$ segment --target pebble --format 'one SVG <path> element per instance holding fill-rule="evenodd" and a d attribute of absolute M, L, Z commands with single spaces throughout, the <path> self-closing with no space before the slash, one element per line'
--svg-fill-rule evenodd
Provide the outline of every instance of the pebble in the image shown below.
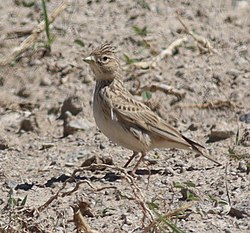
<path fill-rule="evenodd" d="M 50 86 L 52 83 L 51 79 L 48 77 L 46 76 L 42 78 L 40 84 L 40 86 Z"/>
<path fill-rule="evenodd" d="M 79 74 L 79 78 L 83 81 L 82 82 L 86 84 L 89 83 L 93 82 L 93 77 L 92 79 L 91 75 L 86 75 L 86 71 L 85 70 L 81 71 L 81 73 Z"/>
<path fill-rule="evenodd" d="M 239 162 L 239 164 L 238 169 L 243 172 L 246 172 L 247 170 L 247 166 L 245 161 L 243 160 Z"/>
<path fill-rule="evenodd" d="M 236 77 L 242 73 L 242 72 L 236 69 L 231 69 L 229 70 L 225 73 L 234 77 Z"/>
<path fill-rule="evenodd" d="M 240 140 L 240 144 L 245 146 L 246 147 L 250 147 L 250 128 L 245 128 L 243 132 L 242 133 L 241 139 Z"/>
<path fill-rule="evenodd" d="M 61 110 L 61 113 L 58 119 L 63 119 L 65 118 L 65 114 L 66 112 L 70 112 L 71 114 L 75 116 L 82 111 L 83 107 L 83 105 L 80 97 L 75 95 L 73 95 L 64 100 Z"/>
<path fill-rule="evenodd" d="M 239 119 L 241 121 L 246 123 L 250 123 L 250 113 L 246 113 L 246 114 L 241 115 Z"/>
<path fill-rule="evenodd" d="M 20 127 L 19 132 L 23 130 L 24 131 L 28 132 L 29 131 L 37 131 L 38 129 L 38 127 L 35 117 L 31 117 L 33 118 L 28 119 L 30 118 L 23 119 L 20 123 Z"/>
<path fill-rule="evenodd" d="M 198 129 L 198 125 L 193 123 L 188 127 L 188 130 L 192 131 L 196 131 Z"/>
<path fill-rule="evenodd" d="M 28 98 L 31 94 L 31 89 L 29 89 L 25 87 L 21 88 L 18 92 L 17 95 L 23 98 Z"/>
<path fill-rule="evenodd" d="M 92 123 L 87 120 L 83 118 L 79 118 L 79 119 L 74 116 L 68 111 L 64 114 L 66 114 L 66 118 L 65 116 L 63 127 L 64 125 L 63 132 L 64 137 L 69 136 L 67 135 L 73 134 L 78 131 L 81 130 L 87 131 L 88 130 L 94 126 Z"/>
<path fill-rule="evenodd" d="M 164 174 L 167 175 L 174 175 L 175 172 L 174 171 L 171 167 L 167 167 L 166 169 L 165 167 Z"/>
<path fill-rule="evenodd" d="M 179 77 L 183 77 L 184 73 L 183 71 L 179 70 L 177 70 L 175 74 L 175 76 Z"/>
<path fill-rule="evenodd" d="M 42 63 L 42 61 L 38 59 L 33 59 L 35 60 L 31 60 L 29 63 L 31 67 L 32 66 L 41 65 Z"/>
<path fill-rule="evenodd" d="M 8 148 L 9 148 L 9 146 L 7 140 L 6 140 L 2 138 L 0 138 L 0 150 L 4 150 Z"/>
<path fill-rule="evenodd" d="M 219 131 L 211 131 L 209 135 L 207 136 L 209 137 L 207 141 L 207 143 L 210 143 L 223 140 L 227 139 L 233 136 L 234 134 L 234 132 L 229 130 L 223 130 Z"/>

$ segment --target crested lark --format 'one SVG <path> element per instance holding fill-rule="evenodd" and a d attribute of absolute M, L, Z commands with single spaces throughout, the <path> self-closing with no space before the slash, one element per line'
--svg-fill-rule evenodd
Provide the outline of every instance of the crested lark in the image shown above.
<path fill-rule="evenodd" d="M 203 154 L 200 149 L 204 147 L 180 134 L 177 130 L 170 126 L 147 106 L 134 98 L 131 94 L 125 87 L 122 81 L 121 69 L 113 47 L 107 43 L 98 47 L 87 57 L 82 59 L 90 65 L 92 71 L 93 71 L 96 82 L 94 95 L 93 110 L 96 123 L 99 128 L 109 139 L 118 144 L 133 151 L 133 154 L 125 165 L 126 168 L 129 164 L 138 153 L 142 154 L 132 171 L 134 173 L 145 156 L 148 151 L 155 148 L 177 148 L 181 149 L 192 150 L 197 153 L 206 157 L 217 164 L 221 164 L 216 161 Z"/>

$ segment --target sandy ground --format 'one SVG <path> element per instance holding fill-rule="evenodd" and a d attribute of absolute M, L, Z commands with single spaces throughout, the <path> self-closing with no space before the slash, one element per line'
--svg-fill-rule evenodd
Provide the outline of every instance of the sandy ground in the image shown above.
<path fill-rule="evenodd" d="M 51 32 L 54 37 L 50 53 L 44 53 L 45 32 L 40 36 L 36 43 L 9 65 L 0 67 L 0 232 L 76 232 L 73 209 L 80 209 L 90 227 L 100 232 L 142 232 L 150 222 L 150 218 L 142 207 L 143 203 L 149 208 L 154 219 L 180 207 L 185 209 L 167 218 L 180 230 L 174 232 L 225 232 L 229 233 L 250 232 L 250 188 L 249 184 L 250 144 L 250 59 L 249 54 L 250 32 L 250 3 L 246 1 L 181 1 L 145 0 L 110 1 L 98 0 L 80 1 L 76 0 L 56 19 L 51 28 Z M 182 99 L 173 94 L 167 94 L 160 90 L 152 91 L 151 106 L 164 119 L 188 137 L 203 144 L 212 157 L 221 162 L 223 166 L 218 166 L 203 157 L 198 157 L 192 152 L 164 149 L 151 151 L 132 182 L 127 180 L 128 176 L 118 170 L 131 155 L 131 151 L 115 145 L 106 138 L 96 127 L 92 113 L 92 95 L 95 84 L 90 69 L 82 60 L 92 49 L 107 40 L 117 47 L 117 53 L 124 71 L 125 84 L 139 99 L 143 99 L 136 89 L 138 85 L 165 84 L 185 95 Z M 17 34 L 18 29 L 29 31 L 43 19 L 42 7 L 39 0 L 29 7 L 25 3 L 33 1 L 10 0 L 0 2 L 0 58 L 5 58 L 29 35 Z M 124 54 L 131 59 L 145 61 L 158 54 L 172 42 L 186 35 L 182 26 L 176 18 L 177 9 L 181 14 L 182 18 L 192 31 L 206 38 L 217 49 L 218 54 L 201 53 L 192 37 L 171 56 L 160 61 L 155 68 L 145 70 L 134 68 L 133 64 L 127 65 Z M 64 188 L 51 203 L 46 202 L 56 194 L 73 171 L 79 168 L 83 168 Z M 105 170 L 96 168 L 91 170 L 81 167 L 83 163 L 88 164 L 115 164 Z M 147 232 L 171 232 L 165 221 L 161 220 L 156 229 Z M 49 13 L 59 5 L 60 1 L 54 0 L 47 3 Z M 81 184 L 75 191 L 67 195 L 62 193 L 72 190 L 77 184 Z M 90 211 L 85 212 L 84 203 L 88 203 Z M 76 40 L 84 42 L 84 46 L 77 45 Z M 65 111 L 71 112 L 72 116 L 65 115 Z M 135 32 L 134 26 L 139 27 L 139 32 Z M 189 203 L 189 208 L 183 208 Z"/>

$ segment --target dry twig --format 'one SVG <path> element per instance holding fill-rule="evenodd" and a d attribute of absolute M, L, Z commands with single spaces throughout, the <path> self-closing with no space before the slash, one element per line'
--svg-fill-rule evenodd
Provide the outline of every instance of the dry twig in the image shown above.
<path fill-rule="evenodd" d="M 38 38 L 40 34 L 44 31 L 46 27 L 45 24 L 45 20 L 44 20 L 36 26 L 32 31 L 32 34 L 25 39 L 20 45 L 20 46 L 15 48 L 12 53 L 5 58 L 1 60 L 0 61 L 0 66 L 3 66 L 8 64 L 12 61 L 18 56 L 28 49 L 29 47 L 33 45 Z M 54 10 L 48 18 L 49 20 L 49 24 L 53 23 L 56 18 L 67 8 L 68 4 L 68 0 L 66 0 L 62 3 L 55 9 Z"/>
<path fill-rule="evenodd" d="M 74 192 L 78 190 L 81 184 L 85 183 L 89 185 L 95 192 L 97 192 L 101 191 L 105 189 L 117 189 L 116 187 L 112 186 L 105 186 L 100 188 L 96 188 L 92 185 L 90 181 L 86 180 L 78 182 L 77 182 L 74 188 L 70 191 L 62 193 L 62 197 L 70 195 Z"/>
<path fill-rule="evenodd" d="M 74 206 L 73 208 L 72 206 L 74 213 L 73 220 L 77 229 L 77 233 L 98 233 L 98 231 L 94 230 L 92 230 L 90 226 L 86 220 L 83 216 L 80 210 L 79 206 Z"/>
<path fill-rule="evenodd" d="M 157 91 L 158 90 L 163 92 L 168 95 L 172 95 L 176 96 L 179 100 L 183 99 L 185 97 L 186 93 L 183 91 L 178 90 L 168 85 L 161 83 L 154 82 L 141 87 L 140 86 L 135 90 L 137 91 L 136 94 L 139 95 L 145 90 L 147 90 L 153 92 Z M 139 83 L 140 85 L 140 82 Z"/>
<path fill-rule="evenodd" d="M 14 28 L 10 30 L 6 33 L 6 38 L 10 39 L 15 38 L 16 38 L 28 35 L 32 33 L 33 29 L 33 27 L 29 26 L 25 27 L 22 27 Z"/>
<path fill-rule="evenodd" d="M 168 47 L 168 48 L 162 51 L 161 52 L 160 54 L 154 57 L 147 61 L 144 61 L 132 63 L 132 64 L 135 68 L 146 69 L 156 67 L 157 64 L 162 60 L 167 57 L 172 56 L 177 48 L 181 46 L 187 41 L 187 36 L 180 38 L 171 43 Z"/>
<path fill-rule="evenodd" d="M 199 104 L 183 105 L 176 105 L 175 108 L 180 108 L 178 107 L 185 108 L 190 108 L 207 109 L 213 109 L 226 108 L 230 108 L 234 109 L 236 107 L 235 104 L 230 101 L 226 100 L 227 101 L 219 100 L 215 100 L 217 101 L 212 101 L 205 103 Z"/>
<path fill-rule="evenodd" d="M 65 188 L 67 184 L 68 183 L 74 180 L 76 173 L 81 172 L 88 170 L 95 171 L 95 170 L 99 170 L 108 169 L 115 170 L 121 173 L 122 175 L 130 185 L 134 195 L 134 200 L 142 207 L 143 213 L 143 222 L 147 217 L 151 222 L 153 219 L 153 215 L 149 208 L 148 208 L 143 195 L 140 189 L 136 184 L 134 181 L 133 177 L 128 174 L 126 170 L 126 169 L 123 168 L 110 165 L 102 164 L 92 164 L 92 165 L 79 169 L 74 170 L 70 178 L 65 181 L 62 186 L 57 192 L 55 195 L 54 195 L 47 201 L 41 206 L 38 209 L 39 212 L 42 211 L 48 207 L 54 200 L 58 198 L 60 194 Z M 75 188 L 72 191 L 63 193 L 62 196 L 68 195 L 72 193 L 77 190 L 80 184 L 77 184 Z M 91 186 L 90 187 L 94 188 L 94 190 L 99 191 L 103 190 L 104 188 L 95 189 L 92 184 L 88 183 L 90 182 L 85 181 L 80 183 L 86 183 Z M 111 188 L 109 185 L 108 187 L 104 187 L 107 188 Z"/>
<path fill-rule="evenodd" d="M 122 173 L 123 176 L 130 185 L 134 195 L 135 199 L 137 202 L 142 208 L 144 216 L 144 220 L 147 216 L 151 222 L 153 219 L 153 215 L 149 208 L 148 208 L 143 195 L 140 189 L 136 184 L 134 181 L 133 177 L 127 173 L 126 169 L 125 169 L 121 167 L 113 166 L 104 164 L 96 165 L 94 164 L 82 170 L 101 170 L 105 168 L 108 169 L 115 170 L 121 173 Z"/>
<path fill-rule="evenodd" d="M 179 13 L 177 11 L 177 18 L 184 28 L 186 33 L 190 35 L 197 43 L 199 49 L 204 53 L 214 53 L 218 54 L 218 51 L 215 49 L 213 47 L 207 39 L 202 36 L 198 35 L 191 31 L 181 18 Z"/>

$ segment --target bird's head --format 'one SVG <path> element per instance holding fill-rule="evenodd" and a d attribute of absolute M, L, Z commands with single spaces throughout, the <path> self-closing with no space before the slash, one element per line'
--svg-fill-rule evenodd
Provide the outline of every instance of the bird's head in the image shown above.
<path fill-rule="evenodd" d="M 88 57 L 84 58 L 83 60 L 90 65 L 91 69 L 93 71 L 96 80 L 112 80 L 116 78 L 119 78 L 120 74 L 119 76 L 121 70 L 120 65 L 115 55 L 115 49 L 108 43 L 106 43 L 98 47 L 93 51 L 91 53 Z"/>

